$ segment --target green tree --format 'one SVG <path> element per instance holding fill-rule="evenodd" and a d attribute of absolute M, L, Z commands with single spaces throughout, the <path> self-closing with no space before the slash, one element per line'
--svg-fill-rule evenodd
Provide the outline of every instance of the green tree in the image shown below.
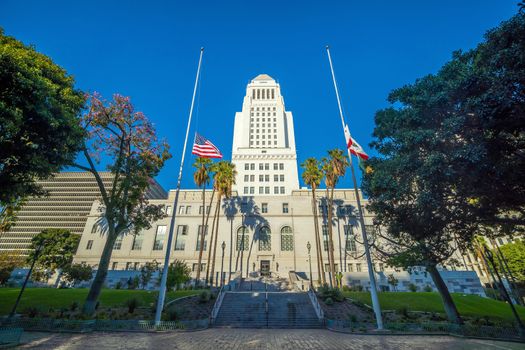
<path fill-rule="evenodd" d="M 506 261 L 508 268 L 512 274 L 512 275 L 521 286 L 525 286 L 525 242 L 522 240 L 517 240 L 515 241 L 501 246 L 500 249 Z M 496 263 L 499 271 L 505 271 L 506 267 L 501 265 L 503 264 L 499 259 L 495 258 Z M 494 257 L 497 257 L 499 253 L 497 250 L 493 250 Z"/>
<path fill-rule="evenodd" d="M 208 258 L 208 263 L 206 277 L 206 281 L 210 281 L 213 285 L 214 279 L 215 267 L 219 225 L 219 219 L 222 199 L 231 197 L 233 183 L 234 185 L 237 172 L 234 164 L 228 161 L 221 161 L 216 164 L 214 176 L 214 188 L 218 195 L 217 199 L 216 210 L 214 216 L 215 230 L 213 230 L 213 224 L 210 241 L 210 248 Z M 211 263 L 209 262 L 211 257 Z"/>
<path fill-rule="evenodd" d="M 168 266 L 168 271 L 167 282 L 166 286 L 167 290 L 172 290 L 176 287 L 187 282 L 191 279 L 191 270 L 188 266 L 185 261 L 176 260 Z"/>
<path fill-rule="evenodd" d="M 202 201 L 203 205 L 202 216 L 202 232 L 199 232 L 200 245 L 199 250 L 198 266 L 201 266 L 203 252 L 204 248 L 205 236 L 207 232 L 207 225 L 205 226 L 206 209 L 206 205 L 205 194 L 206 186 L 209 182 L 212 165 L 211 159 L 207 158 L 197 157 L 193 165 L 196 169 L 194 173 L 194 181 L 197 186 L 202 188 Z M 198 284 L 200 281 L 200 276 L 201 270 L 199 267 L 197 270 L 196 280 Z M 211 209 L 211 202 L 210 207 Z"/>
<path fill-rule="evenodd" d="M 159 265 L 157 261 L 155 260 L 152 262 L 147 262 L 141 267 L 140 272 L 141 273 L 140 278 L 140 282 L 143 290 L 151 280 L 153 273 L 159 269 Z"/>
<path fill-rule="evenodd" d="M 334 247 L 333 240 L 333 225 L 332 221 L 333 213 L 333 198 L 336 185 L 340 178 L 344 176 L 349 163 L 347 158 L 342 150 L 338 149 L 328 150 L 328 158 L 322 158 L 322 170 L 324 175 L 326 187 L 326 197 L 328 201 L 327 215 L 328 237 L 328 254 L 331 277 L 331 285 L 336 286 L 335 273 L 336 273 L 335 268 Z"/>
<path fill-rule="evenodd" d="M 37 257 L 36 269 L 40 272 L 36 272 L 34 277 L 41 276 L 37 279 L 46 280 L 54 271 L 64 269 L 70 266 L 79 244 L 80 236 L 72 233 L 70 231 L 63 229 L 50 228 L 44 230 L 32 238 L 30 249 L 31 249 L 26 262 L 31 263 L 35 258 L 36 252 L 41 245 L 43 247 Z"/>
<path fill-rule="evenodd" d="M 89 281 L 92 277 L 93 268 L 86 264 L 82 263 L 80 264 L 72 264 L 64 268 L 63 272 L 64 280 L 72 284 L 73 287 L 78 283 L 82 281 Z"/>
<path fill-rule="evenodd" d="M 170 156 L 167 143 L 158 141 L 153 125 L 143 113 L 135 110 L 129 98 L 116 94 L 111 102 L 104 101 L 96 93 L 90 97 L 89 109 L 82 119 L 88 138 L 81 149 L 87 164 L 74 163 L 76 167 L 92 173 L 98 185 L 101 194 L 102 226 L 106 239 L 95 277 L 83 306 L 84 314 L 92 315 L 105 281 L 114 244 L 118 236 L 129 233 L 137 234 L 141 230 L 150 228 L 152 222 L 165 216 L 162 206 L 150 204 L 145 197 L 151 179 L 155 177 Z M 101 161 L 100 154 L 104 155 L 104 162 L 113 175 L 112 186 L 105 186 L 97 168 Z"/>
<path fill-rule="evenodd" d="M 16 251 L 0 251 L 0 286 L 5 285 L 8 281 L 10 277 L 12 272 L 16 268 L 25 266 L 25 259 L 20 252 Z"/>
<path fill-rule="evenodd" d="M 314 222 L 314 228 L 316 244 L 317 268 L 318 266 L 319 281 L 323 284 L 327 283 L 326 282 L 324 271 L 322 253 L 322 247 L 318 220 L 316 192 L 320 184 L 323 177 L 323 174 L 320 168 L 320 165 L 318 160 L 314 158 L 308 158 L 300 165 L 303 169 L 302 177 L 305 184 L 311 187 L 312 191 L 312 210 Z"/>
<path fill-rule="evenodd" d="M 42 188 L 34 180 L 47 178 L 73 161 L 82 144 L 84 133 L 79 124 L 78 115 L 82 109 L 85 101 L 82 92 L 74 88 L 74 80 L 60 67 L 53 63 L 51 59 L 12 37 L 6 36 L 0 27 L 0 207 L 14 203 L 30 195 L 44 195 Z"/>

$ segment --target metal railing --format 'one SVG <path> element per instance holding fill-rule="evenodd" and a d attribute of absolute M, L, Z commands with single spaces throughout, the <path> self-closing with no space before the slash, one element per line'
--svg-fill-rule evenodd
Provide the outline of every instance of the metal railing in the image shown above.
<path fill-rule="evenodd" d="M 221 287 L 218 294 L 213 308 L 211 314 L 210 319 L 210 323 L 213 324 L 218 314 L 224 298 L 225 292 L 225 288 L 223 287 Z"/>
<path fill-rule="evenodd" d="M 324 319 L 324 313 L 315 293 L 315 292 L 310 285 L 308 292 L 308 295 L 313 306 L 317 316 L 320 321 L 323 321 Z"/>
<path fill-rule="evenodd" d="M 1 348 L 6 347 L 11 347 L 19 345 L 21 336 L 22 336 L 23 330 L 22 328 L 0 328 L 0 346 Z"/>

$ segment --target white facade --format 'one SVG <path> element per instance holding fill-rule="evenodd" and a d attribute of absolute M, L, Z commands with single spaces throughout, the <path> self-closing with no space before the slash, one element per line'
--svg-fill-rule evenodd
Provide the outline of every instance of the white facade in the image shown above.
<path fill-rule="evenodd" d="M 285 110 L 284 98 L 281 94 L 280 85 L 272 78 L 264 73 L 254 79 L 248 84 L 241 111 L 235 114 L 234 133 L 232 152 L 232 161 L 236 166 L 238 173 L 235 189 L 241 195 L 259 196 L 264 195 L 290 195 L 293 190 L 298 190 L 299 186 L 293 118 L 292 113 Z"/>

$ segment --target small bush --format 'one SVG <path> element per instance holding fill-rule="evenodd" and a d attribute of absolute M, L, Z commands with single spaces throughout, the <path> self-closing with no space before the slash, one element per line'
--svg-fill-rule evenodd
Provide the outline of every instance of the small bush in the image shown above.
<path fill-rule="evenodd" d="M 128 309 L 128 313 L 132 314 L 135 310 L 140 304 L 140 301 L 136 298 L 133 298 L 126 300 L 125 305 Z"/>
<path fill-rule="evenodd" d="M 417 290 L 417 286 L 415 284 L 411 283 L 408 285 L 408 289 L 412 292 L 416 292 Z"/>
<path fill-rule="evenodd" d="M 332 288 L 325 284 L 325 285 L 322 286 L 318 288 L 318 293 L 321 299 L 325 301 L 325 303 L 327 298 L 331 298 L 333 302 L 334 301 L 340 302 L 344 300 L 344 297 L 340 289 L 336 288 Z"/>
<path fill-rule="evenodd" d="M 79 305 L 79 303 L 75 301 L 71 303 L 70 307 L 70 311 L 76 311 L 78 309 Z"/>
<path fill-rule="evenodd" d="M 121 289 L 122 287 L 122 282 L 120 281 L 118 281 L 115 286 L 115 289 Z"/>
<path fill-rule="evenodd" d="M 329 306 L 334 304 L 334 302 L 332 298 L 331 297 L 327 297 L 324 301 L 326 305 L 330 305 Z"/>
<path fill-rule="evenodd" d="M 353 288 L 353 290 L 359 292 L 363 291 L 363 286 L 361 285 L 355 285 Z"/>
<path fill-rule="evenodd" d="M 409 318 L 408 309 L 406 306 L 404 306 L 396 310 L 397 313 L 402 316 L 406 318 Z"/>
<path fill-rule="evenodd" d="M 35 318 L 40 312 L 40 310 L 36 307 L 26 307 L 28 308 L 24 309 L 23 313 L 27 315 L 27 316 L 31 318 Z"/>
<path fill-rule="evenodd" d="M 349 319 L 352 323 L 356 323 L 357 322 L 357 318 L 356 316 L 352 314 L 353 315 L 349 315 Z"/>
<path fill-rule="evenodd" d="M 199 303 L 205 303 L 209 302 L 212 297 L 210 291 L 208 290 L 203 290 L 199 295 Z"/>
<path fill-rule="evenodd" d="M 343 292 L 347 292 L 351 291 L 351 288 L 349 286 L 345 285 L 342 287 Z"/>
<path fill-rule="evenodd" d="M 433 289 L 430 285 L 426 285 L 423 289 L 424 292 L 432 292 L 433 290 Z"/>

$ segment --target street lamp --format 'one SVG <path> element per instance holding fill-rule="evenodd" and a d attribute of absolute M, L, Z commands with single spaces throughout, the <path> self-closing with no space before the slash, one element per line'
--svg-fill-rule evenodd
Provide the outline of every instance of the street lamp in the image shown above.
<path fill-rule="evenodd" d="M 225 241 L 223 241 L 221 246 L 222 250 L 221 268 L 220 285 L 222 288 L 224 281 L 223 274 L 224 256 L 226 245 Z"/>
<path fill-rule="evenodd" d="M 310 281 L 310 288 L 314 289 L 313 288 L 312 279 L 312 273 L 311 256 L 310 252 L 311 250 L 311 245 L 309 241 L 307 243 L 308 257 L 309 263 Z"/>

